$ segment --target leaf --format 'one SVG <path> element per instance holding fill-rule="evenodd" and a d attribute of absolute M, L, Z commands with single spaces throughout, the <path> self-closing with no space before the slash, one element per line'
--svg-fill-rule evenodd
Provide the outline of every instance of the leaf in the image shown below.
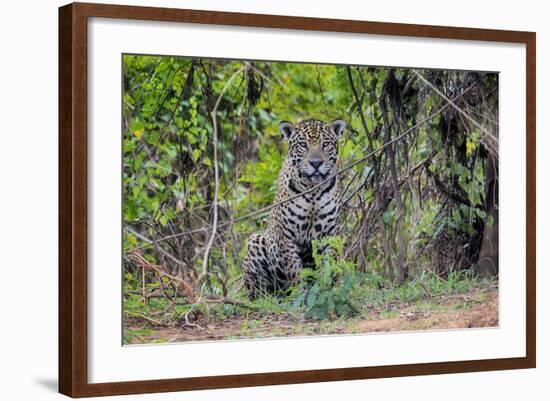
<path fill-rule="evenodd" d="M 192 152 L 192 157 L 195 162 L 197 162 L 201 155 L 201 150 L 199 149 L 194 149 Z"/>
<path fill-rule="evenodd" d="M 393 210 L 387 210 L 382 214 L 382 218 L 383 222 L 387 225 L 391 225 L 393 222 L 393 218 L 395 214 L 395 211 Z"/>
<path fill-rule="evenodd" d="M 177 155 L 178 151 L 175 145 L 168 145 L 163 149 L 170 158 L 175 158 Z"/>
<path fill-rule="evenodd" d="M 299 309 L 302 305 L 304 301 L 306 296 L 305 292 L 302 291 L 294 300 L 292 306 L 293 309 L 295 310 Z"/>
<path fill-rule="evenodd" d="M 149 118 L 155 111 L 156 106 L 155 105 L 155 100 L 151 99 L 146 102 L 141 109 L 142 115 L 145 119 Z"/>
<path fill-rule="evenodd" d="M 308 308 L 312 308 L 314 306 L 317 299 L 317 294 L 310 292 L 307 297 L 306 304 Z"/>
<path fill-rule="evenodd" d="M 317 272 L 314 270 L 310 268 L 303 268 L 300 273 L 300 278 L 303 280 L 305 280 L 309 278 L 314 278 L 317 276 Z"/>
<path fill-rule="evenodd" d="M 145 125 L 144 125 L 143 121 L 138 118 L 133 118 L 135 119 L 132 119 L 129 126 L 130 126 L 130 129 L 132 132 L 140 130 L 143 130 Z"/>
<path fill-rule="evenodd" d="M 318 297 L 319 287 L 318 283 L 311 288 L 309 292 L 306 300 L 306 304 L 308 308 L 312 308 L 315 304 Z"/>

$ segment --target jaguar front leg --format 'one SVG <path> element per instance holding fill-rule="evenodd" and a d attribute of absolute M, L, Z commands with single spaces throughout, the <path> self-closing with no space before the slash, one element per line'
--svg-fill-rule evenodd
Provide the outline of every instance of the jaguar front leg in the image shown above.
<path fill-rule="evenodd" d="M 246 257 L 243 263 L 243 280 L 250 299 L 253 300 L 266 293 L 271 289 L 272 276 L 269 264 L 269 256 L 265 236 L 261 234 L 252 234 L 247 243 Z"/>
<path fill-rule="evenodd" d="M 298 247 L 293 244 L 286 244 L 283 250 L 283 259 L 285 266 L 282 266 L 284 272 L 286 272 L 286 282 L 285 289 L 287 289 L 298 284 L 300 280 L 300 274 L 303 269 L 303 262 L 301 257 L 299 251 Z"/>

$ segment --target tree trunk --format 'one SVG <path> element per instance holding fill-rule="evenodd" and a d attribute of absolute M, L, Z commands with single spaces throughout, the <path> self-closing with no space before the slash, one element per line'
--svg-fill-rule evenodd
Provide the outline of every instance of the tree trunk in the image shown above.
<path fill-rule="evenodd" d="M 492 224 L 485 224 L 483 232 L 482 241 L 477 268 L 477 273 L 482 276 L 496 276 L 499 271 L 499 262 L 498 258 L 499 250 L 499 242 L 498 229 L 499 225 L 498 216 L 498 167 L 497 162 L 491 154 L 487 157 L 486 174 L 486 205 L 487 215 L 492 217 Z"/>
<path fill-rule="evenodd" d="M 396 273 L 395 277 L 397 286 L 401 284 L 406 280 L 407 270 L 405 259 L 405 244 L 403 236 L 402 220 L 404 213 L 404 207 L 401 192 L 399 187 L 395 162 L 395 152 L 392 144 L 387 147 L 388 158 L 390 166 L 390 171 L 391 175 L 394 199 L 396 203 L 396 226 L 397 248 L 397 258 Z M 388 142 L 392 139 L 388 129 L 387 138 Z"/>

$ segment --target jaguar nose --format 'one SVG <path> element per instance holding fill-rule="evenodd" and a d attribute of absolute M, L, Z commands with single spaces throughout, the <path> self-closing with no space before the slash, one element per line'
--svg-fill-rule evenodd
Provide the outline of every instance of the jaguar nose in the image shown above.
<path fill-rule="evenodd" d="M 324 162 L 320 159 L 313 159 L 309 160 L 310 165 L 316 169 L 317 170 L 323 163 Z"/>

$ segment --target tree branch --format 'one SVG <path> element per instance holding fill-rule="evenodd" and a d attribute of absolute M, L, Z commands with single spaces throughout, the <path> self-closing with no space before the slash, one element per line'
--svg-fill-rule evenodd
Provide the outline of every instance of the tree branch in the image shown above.
<path fill-rule="evenodd" d="M 458 107 L 454 101 L 450 99 L 431 83 L 423 76 L 415 70 L 411 71 L 417 76 L 427 85 L 434 91 L 450 105 L 475 126 L 477 127 L 484 133 L 493 141 L 498 144 L 498 138 L 490 132 L 467 113 L 459 107 Z"/>

